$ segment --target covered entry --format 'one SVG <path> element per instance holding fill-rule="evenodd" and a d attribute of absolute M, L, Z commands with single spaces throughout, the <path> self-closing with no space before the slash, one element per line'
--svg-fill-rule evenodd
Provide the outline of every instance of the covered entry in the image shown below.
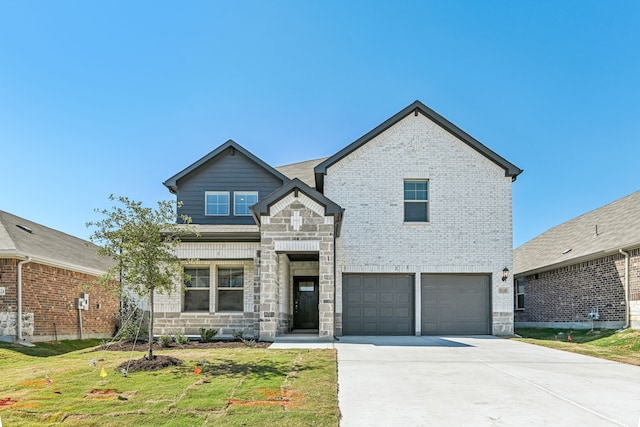
<path fill-rule="evenodd" d="M 414 335 L 414 305 L 413 276 L 404 274 L 343 274 L 343 335 Z"/>
<path fill-rule="evenodd" d="M 491 333 L 491 316 L 490 279 L 489 275 L 459 274 L 422 274 L 421 279 L 421 330 L 423 335 L 479 335 Z"/>

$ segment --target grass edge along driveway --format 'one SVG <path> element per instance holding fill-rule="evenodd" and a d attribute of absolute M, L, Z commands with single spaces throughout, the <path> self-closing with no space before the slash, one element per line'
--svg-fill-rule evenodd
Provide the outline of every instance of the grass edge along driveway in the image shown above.
<path fill-rule="evenodd" d="M 513 338 L 516 340 L 529 343 L 604 359 L 640 366 L 640 330 L 629 329 L 622 331 L 617 331 L 605 329 L 583 330 L 561 329 L 517 328 L 515 332 L 522 338 Z"/>
<path fill-rule="evenodd" d="M 69 353 L 46 357 L 26 355 L 2 345 L 0 349 L 0 418 L 4 426 L 59 425 L 72 426 L 101 426 L 124 425 L 147 426 L 260 426 L 264 425 L 293 426 L 305 425 L 336 426 L 340 423 L 337 395 L 337 359 L 335 350 L 276 350 L 253 348 L 157 351 L 183 360 L 183 365 L 154 372 L 136 372 L 123 376 L 116 367 L 132 358 L 141 358 L 144 353 L 77 350 Z"/>

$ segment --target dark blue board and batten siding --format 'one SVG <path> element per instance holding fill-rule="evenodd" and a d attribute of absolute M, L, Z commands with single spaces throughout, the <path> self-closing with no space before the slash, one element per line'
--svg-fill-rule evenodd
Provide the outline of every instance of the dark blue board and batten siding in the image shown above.
<path fill-rule="evenodd" d="M 248 158 L 237 150 L 233 155 L 229 152 L 217 156 L 177 181 L 177 200 L 184 203 L 178 213 L 185 214 L 191 217 L 194 224 L 255 224 L 253 216 L 234 216 L 233 193 L 237 191 L 257 191 L 259 200 L 272 192 L 283 184 L 282 180 Z M 228 191 L 230 198 L 230 216 L 205 216 L 205 195 L 206 191 Z"/>

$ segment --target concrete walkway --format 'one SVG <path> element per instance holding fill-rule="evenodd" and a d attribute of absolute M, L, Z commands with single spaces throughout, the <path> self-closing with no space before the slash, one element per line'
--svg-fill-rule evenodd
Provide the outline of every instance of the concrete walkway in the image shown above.
<path fill-rule="evenodd" d="M 640 427 L 640 367 L 627 365 L 489 336 L 473 337 L 341 337 L 338 342 L 275 342 L 271 348 L 335 348 L 338 352 L 339 403 L 342 416 L 341 426 L 544 426 L 625 426 Z"/>

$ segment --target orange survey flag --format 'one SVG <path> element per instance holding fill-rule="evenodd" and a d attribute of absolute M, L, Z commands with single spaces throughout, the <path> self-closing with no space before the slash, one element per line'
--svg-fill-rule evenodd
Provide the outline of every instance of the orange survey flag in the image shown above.
<path fill-rule="evenodd" d="M 201 367 L 200 369 L 197 365 L 194 369 L 194 375 L 198 375 L 202 372 Z"/>

